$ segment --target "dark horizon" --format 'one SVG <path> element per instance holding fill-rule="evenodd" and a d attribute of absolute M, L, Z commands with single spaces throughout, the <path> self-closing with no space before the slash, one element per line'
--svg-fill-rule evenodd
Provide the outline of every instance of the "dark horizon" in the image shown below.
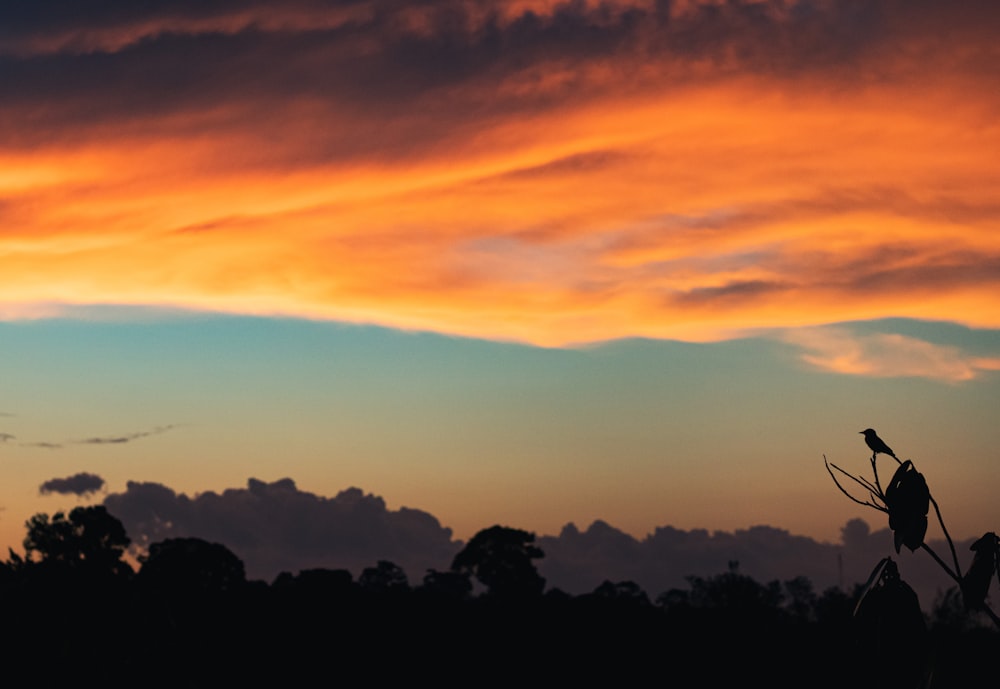
<path fill-rule="evenodd" d="M 245 488 L 232 488 L 218 493 L 207 491 L 190 496 L 154 482 L 128 482 L 125 492 L 105 494 L 101 503 L 124 524 L 134 546 L 141 549 L 163 538 L 196 537 L 227 546 L 244 562 L 249 578 L 272 582 L 279 574 L 317 568 L 346 569 L 356 575 L 379 560 L 391 560 L 418 581 L 428 569 L 443 569 L 465 542 L 429 512 L 411 506 L 390 510 L 382 497 L 351 487 L 330 498 L 299 489 L 290 477 L 269 483 L 251 478 Z M 574 595 L 590 592 L 605 580 L 635 582 L 651 596 L 684 585 L 688 576 L 711 576 L 738 562 L 740 572 L 763 582 L 805 576 L 821 591 L 834 586 L 846 590 L 867 579 L 879 558 L 892 555 L 919 596 L 922 607 L 929 610 L 939 595 L 954 585 L 924 552 L 894 554 L 892 533 L 886 524 L 854 517 L 843 522 L 839 544 L 821 541 L 774 526 L 756 525 L 734 531 L 657 527 L 640 539 L 599 518 L 582 529 L 570 521 L 556 534 L 535 533 L 544 556 L 537 565 L 551 586 Z M 86 473 L 60 480 L 65 492 L 88 496 L 101 477 Z M 969 548 L 976 538 L 963 538 L 955 542 L 964 569 L 972 558 Z M 928 541 L 937 552 L 947 552 L 946 543 L 930 534 Z M 502 526 L 520 527 L 513 521 Z"/>
<path fill-rule="evenodd" d="M 575 596 L 550 586 L 536 565 L 546 557 L 533 533 L 499 525 L 481 530 L 455 554 L 447 568 L 430 570 L 417 584 L 395 562 L 379 560 L 356 576 L 344 569 L 315 568 L 279 575 L 272 583 L 248 579 L 243 562 L 226 546 L 195 537 L 167 538 L 151 543 L 136 572 L 123 558 L 130 541 L 120 520 L 100 504 L 53 516 L 37 515 L 27 524 L 26 557 L 13 554 L 0 565 L 0 595 L 17 624 L 5 626 L 4 645 L 25 666 L 42 668 L 43 680 L 61 684 L 84 672 L 104 686 L 132 686 L 138 675 L 153 674 L 143 686 L 206 686 L 314 681 L 320 668 L 342 663 L 355 670 L 347 676 L 385 682 L 436 680 L 436 686 L 464 685 L 485 671 L 491 681 L 516 682 L 528 673 L 533 680 L 648 682 L 651 677 L 696 677 L 710 685 L 755 686 L 766 677 L 771 687 L 859 687 L 912 689 L 932 675 L 935 689 L 964 688 L 985 669 L 998 640 L 997 629 L 984 626 L 961 608 L 966 593 L 943 601 L 927 616 L 893 563 L 880 565 L 881 574 L 847 592 L 835 588 L 820 592 L 806 576 L 763 583 L 742 572 L 736 560 L 711 577 L 688 576 L 684 585 L 651 597 L 632 581 L 606 579 L 592 591 Z"/>

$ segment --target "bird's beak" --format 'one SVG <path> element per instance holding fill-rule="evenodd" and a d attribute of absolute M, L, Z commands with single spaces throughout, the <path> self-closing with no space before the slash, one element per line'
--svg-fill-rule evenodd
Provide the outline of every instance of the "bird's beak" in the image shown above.
<path fill-rule="evenodd" d="M 860 431 L 862 432 L 859 432 L 859 434 L 864 434 L 864 431 Z"/>

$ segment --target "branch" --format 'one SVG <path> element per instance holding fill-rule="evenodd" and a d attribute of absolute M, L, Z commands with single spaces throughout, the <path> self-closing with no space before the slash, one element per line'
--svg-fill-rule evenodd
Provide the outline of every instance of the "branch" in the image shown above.
<path fill-rule="evenodd" d="M 871 494 L 875 497 L 884 495 L 879 485 L 877 485 L 877 478 L 875 485 L 862 476 L 855 476 L 848 474 L 858 482 L 865 486 Z"/>
<path fill-rule="evenodd" d="M 984 604 L 981 610 L 991 618 L 991 619 L 998 628 L 1000 628 L 1000 619 L 997 615 L 989 606 Z"/>
<path fill-rule="evenodd" d="M 887 509 L 871 502 L 859 500 L 852 495 L 841 485 L 836 476 L 831 469 L 831 466 L 858 483 L 870 491 L 871 489 L 870 485 L 860 479 L 845 471 L 836 465 L 828 462 L 827 458 L 823 455 L 826 468 L 831 477 L 841 492 L 854 502 L 858 504 L 871 507 L 880 511 L 887 512 Z"/>
<path fill-rule="evenodd" d="M 876 457 L 877 459 L 877 453 L 873 453 L 870 460 L 872 468 L 875 481 L 875 486 L 877 490 L 877 495 L 885 495 L 881 488 L 878 476 Z"/>

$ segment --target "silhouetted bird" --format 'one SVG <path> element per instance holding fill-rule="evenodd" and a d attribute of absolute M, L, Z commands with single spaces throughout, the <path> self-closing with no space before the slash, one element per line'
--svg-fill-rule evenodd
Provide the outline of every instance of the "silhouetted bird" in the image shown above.
<path fill-rule="evenodd" d="M 865 442 L 874 454 L 882 453 L 887 454 L 895 458 L 897 457 L 892 450 L 882 439 L 880 439 L 874 430 L 869 428 L 861 432 L 859 432 L 865 436 Z"/>

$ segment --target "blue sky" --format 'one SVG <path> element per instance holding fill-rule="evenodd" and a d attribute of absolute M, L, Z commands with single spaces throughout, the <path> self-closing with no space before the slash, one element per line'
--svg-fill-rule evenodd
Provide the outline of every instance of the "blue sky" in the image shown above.
<path fill-rule="evenodd" d="M 389 505 L 425 508 L 463 538 L 497 521 L 552 534 L 570 520 L 582 525 L 599 518 L 640 537 L 659 525 L 730 530 L 764 523 L 833 542 L 849 516 L 873 517 L 841 497 L 824 470 L 821 456 L 857 472 L 867 470 L 867 452 L 858 431 L 873 425 L 903 457 L 915 459 L 960 535 L 984 528 L 997 519 L 992 487 L 1000 436 L 994 420 L 999 376 L 987 372 L 970 381 L 949 382 L 914 376 L 879 378 L 822 371 L 802 359 L 803 351 L 779 335 L 705 344 L 631 339 L 569 350 L 311 321 L 92 308 L 82 317 L 0 324 L 4 394 L 0 431 L 13 436 L 3 443 L 4 535 L 16 544 L 31 513 L 72 507 L 77 497 L 37 494 L 41 482 L 85 471 L 104 477 L 111 492 L 124 490 L 126 480 L 155 481 L 189 493 L 243 486 L 250 476 L 269 481 L 291 476 L 304 490 L 330 496 L 352 485 L 384 497 Z M 889 321 L 841 327 L 863 337 L 890 331 L 980 356 L 998 351 L 1000 334 L 941 324 Z"/>

